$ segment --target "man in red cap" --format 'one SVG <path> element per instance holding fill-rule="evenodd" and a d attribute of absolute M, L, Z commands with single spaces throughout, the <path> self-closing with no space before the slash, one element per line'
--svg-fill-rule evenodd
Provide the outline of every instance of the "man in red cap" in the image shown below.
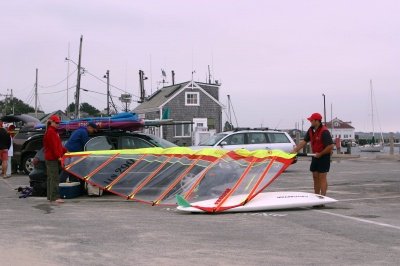
<path fill-rule="evenodd" d="M 60 159 L 66 151 L 62 144 L 60 137 L 57 132 L 58 127 L 60 122 L 60 118 L 56 115 L 52 115 L 47 123 L 47 128 L 43 139 L 44 151 L 45 158 L 47 170 L 47 199 L 51 202 L 57 202 L 62 204 L 63 200 L 59 198 L 59 191 L 58 193 L 59 185 Z"/>
<path fill-rule="evenodd" d="M 311 125 L 306 134 L 303 140 L 293 149 L 292 153 L 296 153 L 300 150 L 309 142 L 311 142 L 312 151 L 315 155 L 312 157 L 312 161 L 310 167 L 310 171 L 313 173 L 314 187 L 315 194 L 326 195 L 328 185 L 327 182 L 327 174 L 330 168 L 330 162 L 332 150 L 334 146 L 332 138 L 330 133 L 327 127 L 322 124 L 322 118 L 321 114 L 317 113 L 313 113 L 308 119 L 310 121 Z"/>

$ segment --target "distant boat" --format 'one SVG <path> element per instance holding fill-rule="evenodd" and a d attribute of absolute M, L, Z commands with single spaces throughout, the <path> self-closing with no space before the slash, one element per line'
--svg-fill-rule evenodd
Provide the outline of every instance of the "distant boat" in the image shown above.
<path fill-rule="evenodd" d="M 370 144 L 359 146 L 360 151 L 363 152 L 379 152 L 383 151 L 384 147 L 384 142 L 382 132 L 381 133 L 381 142 L 379 143 L 375 143 L 375 137 L 374 118 L 373 98 L 373 89 L 372 80 L 370 80 L 370 88 L 371 108 L 371 112 L 372 132 L 372 138 Z"/>
<path fill-rule="evenodd" d="M 360 146 L 359 147 L 360 151 L 363 152 L 379 152 L 383 151 L 384 146 L 381 144 L 368 144 Z"/>

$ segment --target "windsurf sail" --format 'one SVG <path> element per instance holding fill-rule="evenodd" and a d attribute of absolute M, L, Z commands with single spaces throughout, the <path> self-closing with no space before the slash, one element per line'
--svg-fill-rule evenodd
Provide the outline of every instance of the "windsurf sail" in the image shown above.
<path fill-rule="evenodd" d="M 152 148 L 128 150 L 97 151 L 73 153 L 67 153 L 63 158 L 64 169 L 71 174 L 95 186 L 118 195 L 127 199 L 147 203 L 153 205 L 170 205 L 183 204 L 192 206 L 207 212 L 219 212 L 243 205 L 250 201 L 272 183 L 292 162 L 295 155 L 276 150 L 272 151 L 268 150 L 249 151 L 245 150 L 227 151 L 219 149 L 204 149 L 195 151 L 188 148 L 178 147 L 164 149 L 160 148 Z M 193 204 L 200 202 L 206 202 L 203 204 Z"/>

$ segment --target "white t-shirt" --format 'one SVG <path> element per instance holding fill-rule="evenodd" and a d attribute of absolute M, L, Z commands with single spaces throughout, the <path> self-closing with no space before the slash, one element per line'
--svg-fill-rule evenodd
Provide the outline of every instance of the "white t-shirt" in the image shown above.
<path fill-rule="evenodd" d="M 13 138 L 11 137 L 10 136 L 11 140 L 11 144 L 8 150 L 8 156 L 13 156 Z"/>

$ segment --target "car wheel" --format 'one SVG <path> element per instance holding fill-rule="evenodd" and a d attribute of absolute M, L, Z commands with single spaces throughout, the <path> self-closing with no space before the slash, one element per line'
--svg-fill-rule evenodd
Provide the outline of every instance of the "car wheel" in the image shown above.
<path fill-rule="evenodd" d="M 29 174 L 33 171 L 34 165 L 33 167 L 33 162 L 34 154 L 32 153 L 33 154 L 28 154 L 23 157 L 22 163 L 22 167 L 23 171 L 27 174 Z"/>

